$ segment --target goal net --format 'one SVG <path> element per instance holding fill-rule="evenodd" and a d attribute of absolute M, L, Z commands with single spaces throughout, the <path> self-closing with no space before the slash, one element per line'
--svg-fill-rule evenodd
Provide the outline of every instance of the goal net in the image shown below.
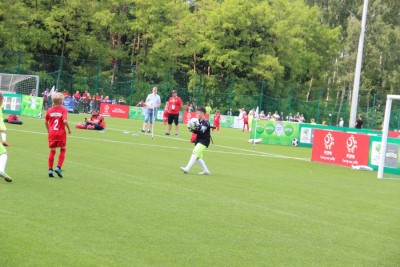
<path fill-rule="evenodd" d="M 6 93 L 21 94 L 28 95 L 32 93 L 37 96 L 39 88 L 39 76 L 33 75 L 14 74 L 0 73 L 0 91 Z"/>

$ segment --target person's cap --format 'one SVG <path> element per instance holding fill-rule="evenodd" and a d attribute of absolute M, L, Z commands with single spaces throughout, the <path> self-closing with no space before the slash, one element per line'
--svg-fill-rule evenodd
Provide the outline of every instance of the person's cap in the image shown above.
<path fill-rule="evenodd" d="M 177 93 L 177 91 L 176 90 L 172 90 L 172 93 Z"/>

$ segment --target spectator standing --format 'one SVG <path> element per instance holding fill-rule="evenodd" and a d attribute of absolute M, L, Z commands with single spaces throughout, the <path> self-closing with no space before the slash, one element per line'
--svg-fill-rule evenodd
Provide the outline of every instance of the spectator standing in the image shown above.
<path fill-rule="evenodd" d="M 145 111 L 144 109 L 145 116 L 143 126 L 141 132 L 143 133 L 147 131 L 149 133 L 151 132 L 150 127 L 153 123 L 154 114 L 157 110 L 157 108 L 161 106 L 161 101 L 160 96 L 157 94 L 158 88 L 153 86 L 152 93 L 147 96 L 145 104 Z M 149 122 L 150 119 L 150 124 Z"/>
<path fill-rule="evenodd" d="M 185 102 L 183 106 L 183 110 L 189 112 L 189 102 Z"/>
<path fill-rule="evenodd" d="M 82 98 L 83 109 L 82 112 L 84 113 L 89 112 L 90 108 L 90 101 L 91 97 L 89 92 L 88 94 L 88 90 L 85 90 L 85 91 L 82 96 L 81 98 Z"/>
<path fill-rule="evenodd" d="M 49 88 L 46 88 L 45 91 L 42 92 L 43 101 L 44 109 L 47 110 L 49 106 L 48 103 L 50 92 Z"/>
<path fill-rule="evenodd" d="M 342 117 L 340 117 L 338 125 L 340 127 L 344 127 L 344 121 Z"/>
<path fill-rule="evenodd" d="M 220 121 L 221 117 L 220 112 L 219 110 L 216 110 L 216 112 L 213 119 L 214 119 L 214 125 L 216 128 L 218 134 L 220 131 Z M 214 132 L 214 129 L 213 130 Z"/>
<path fill-rule="evenodd" d="M 58 163 L 56 169 L 54 170 L 61 179 L 62 177 L 62 167 L 65 159 L 66 151 L 66 132 L 65 128 L 67 128 L 68 134 L 72 134 L 67 120 L 67 111 L 62 105 L 64 98 L 63 94 L 59 93 L 55 93 L 52 95 L 53 107 L 48 109 L 46 114 L 45 121 L 45 125 L 48 132 L 48 139 L 50 151 L 48 159 L 48 173 L 49 177 L 54 177 L 53 168 L 54 160 L 57 148 L 60 148 L 60 153 L 58 159 Z"/>
<path fill-rule="evenodd" d="M 79 110 L 79 106 L 81 102 L 81 96 L 79 90 L 76 90 L 75 94 L 73 94 L 74 108 L 75 110 Z"/>
<path fill-rule="evenodd" d="M 363 125 L 363 121 L 362 114 L 359 114 L 356 122 L 355 128 L 360 129 L 361 129 Z"/>
<path fill-rule="evenodd" d="M 120 97 L 118 101 L 118 104 L 122 105 L 126 105 L 126 101 L 125 101 L 124 97 Z"/>
<path fill-rule="evenodd" d="M 142 100 L 140 100 L 137 104 L 138 107 L 144 107 L 144 101 Z"/>
<path fill-rule="evenodd" d="M 171 96 L 168 101 L 168 131 L 164 134 L 169 136 L 172 128 L 172 123 L 176 124 L 175 125 L 175 136 L 177 136 L 179 131 L 179 125 L 178 127 L 179 119 L 179 113 L 182 105 L 182 101 L 180 97 L 178 97 L 177 92 L 176 90 L 172 90 Z"/>
<path fill-rule="evenodd" d="M 207 114 L 211 114 L 212 110 L 212 108 L 209 102 L 206 107 L 205 106 L 206 112 Z"/>

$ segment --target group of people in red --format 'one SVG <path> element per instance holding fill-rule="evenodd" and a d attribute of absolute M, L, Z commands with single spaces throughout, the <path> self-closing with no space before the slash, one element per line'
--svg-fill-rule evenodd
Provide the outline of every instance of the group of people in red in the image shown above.
<path fill-rule="evenodd" d="M 179 113 L 182 107 L 183 102 L 181 98 L 177 95 L 177 91 L 173 90 L 170 97 L 166 103 L 165 106 L 163 116 L 163 120 L 164 124 L 168 124 L 168 128 L 166 133 L 164 134 L 168 136 L 171 135 L 172 125 L 174 122 L 175 126 L 175 134 L 177 137 L 179 129 L 178 125 L 179 117 Z M 220 121 L 221 117 L 220 112 L 221 111 L 217 110 L 214 116 L 214 124 L 215 128 L 212 128 L 212 130 L 216 129 L 218 133 L 220 130 Z"/>
<path fill-rule="evenodd" d="M 86 90 L 81 94 L 79 90 L 75 90 L 77 91 L 71 96 L 68 90 L 62 93 L 65 98 L 72 97 L 74 104 L 80 112 L 84 113 L 88 113 L 93 109 L 100 109 L 100 103 L 104 102 L 109 103 L 124 105 L 128 104 L 127 103 L 124 97 L 120 97 L 117 102 L 117 99 L 112 100 L 107 96 L 100 95 L 99 93 L 92 95 Z M 48 88 L 41 93 L 44 99 L 44 109 L 48 110 L 47 109 L 52 106 L 51 101 L 51 92 Z"/>

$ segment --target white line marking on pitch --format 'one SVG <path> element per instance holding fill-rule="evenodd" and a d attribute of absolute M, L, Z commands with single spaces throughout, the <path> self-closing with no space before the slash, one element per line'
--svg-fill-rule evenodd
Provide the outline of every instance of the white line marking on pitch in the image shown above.
<path fill-rule="evenodd" d="M 218 153 L 232 155 L 256 156 L 267 157 L 281 158 L 286 159 L 291 159 L 305 161 L 311 161 L 307 158 L 300 158 L 281 155 L 263 152 L 226 146 L 218 145 L 213 146 L 229 149 L 241 151 L 242 152 L 231 152 L 219 150 L 209 149 L 208 152 L 213 153 Z M 163 148 L 172 149 L 192 150 L 192 148 L 185 148 L 173 146 L 160 145 L 150 144 L 137 143 L 124 141 L 113 140 L 109 139 L 104 139 L 85 137 L 69 135 L 68 138 L 87 140 L 99 141 L 115 143 L 122 144 L 126 144 L 142 146 L 147 146 Z M 36 134 L 47 135 L 47 132 L 40 132 L 23 130 L 15 129 L 7 129 L 10 131 L 23 132 L 27 133 Z M 160 135 L 154 135 L 161 138 L 166 136 Z M 176 140 L 183 141 L 181 140 L 188 141 L 183 139 L 173 139 Z"/>

